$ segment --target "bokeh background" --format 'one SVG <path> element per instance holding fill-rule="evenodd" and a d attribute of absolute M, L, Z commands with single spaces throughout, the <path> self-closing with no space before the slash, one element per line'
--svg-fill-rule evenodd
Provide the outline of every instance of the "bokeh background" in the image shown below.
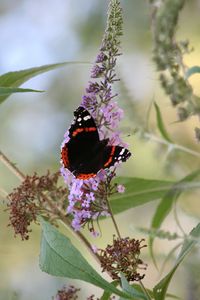
<path fill-rule="evenodd" d="M 90 75 L 91 62 L 94 60 L 99 48 L 106 22 L 107 0 L 0 0 L 0 73 L 52 63 L 67 61 L 79 61 L 88 63 L 67 66 L 61 69 L 43 74 L 26 83 L 24 87 L 46 90 L 44 94 L 23 94 L 13 95 L 0 106 L 0 149 L 26 174 L 31 174 L 35 171 L 43 175 L 48 169 L 54 171 L 59 170 L 60 146 L 64 133 L 70 124 L 74 111 L 79 104 Z M 165 120 L 166 126 L 175 141 L 198 152 L 200 147 L 195 141 L 193 128 L 199 124 L 199 120 L 195 117 L 183 124 L 174 123 L 177 119 L 176 112 L 159 86 L 158 78 L 152 58 L 152 40 L 150 28 L 150 10 L 147 1 L 122 0 L 124 16 L 124 35 L 122 39 L 123 55 L 119 61 L 117 71 L 122 81 L 116 88 L 120 94 L 119 105 L 125 110 L 125 118 L 122 124 L 122 132 L 124 139 L 130 146 L 133 156 L 120 170 L 120 175 L 160 179 L 179 179 L 199 166 L 200 160 L 188 154 L 169 152 L 167 148 L 151 140 L 143 140 L 136 132 L 145 127 L 146 116 L 150 103 L 154 100 L 159 104 Z M 33 226 L 33 232 L 29 241 L 23 242 L 18 238 L 14 238 L 12 229 L 8 226 L 8 215 L 4 210 L 7 202 L 1 194 L 0 231 L 0 300 L 26 299 L 49 300 L 64 283 L 73 283 L 75 282 L 53 277 L 41 272 L 38 266 L 38 260 L 40 237 L 40 226 Z M 182 11 L 177 33 L 178 39 L 189 39 L 195 50 L 184 59 L 189 66 L 200 65 L 200 39 L 199 35 L 200 21 L 200 0 L 189 0 Z M 119 215 L 116 220 L 121 224 L 121 234 L 141 237 L 141 233 L 136 230 L 137 226 L 148 227 L 156 205 L 152 203 Z M 188 300 L 198 298 L 189 298 L 192 291 L 198 295 L 198 283 L 191 279 L 191 274 L 196 274 L 193 265 L 198 266 L 188 259 L 186 263 L 191 267 L 180 267 L 170 289 Z M 187 233 L 196 223 L 200 215 L 199 194 L 195 192 L 182 198 L 179 214 L 183 226 Z M 0 187 L 9 192 L 18 185 L 19 181 L 0 162 Z M 103 238 L 92 241 L 99 246 L 105 245 L 112 239 L 113 229 L 108 220 L 104 221 L 102 226 Z M 147 287 L 152 287 L 160 276 L 150 261 L 145 281 Z M 156 245 L 157 255 L 162 258 L 174 244 L 159 240 Z M 96 292 L 96 287 L 78 282 L 77 286 L 82 288 L 81 300 Z M 152 109 L 149 126 L 153 134 L 159 135 L 156 126 L 155 114 Z M 194 88 L 195 93 L 200 94 L 199 75 L 194 75 L 190 81 Z M 177 227 L 172 218 L 168 218 L 164 224 L 168 230 L 175 231 Z M 148 262 L 148 251 L 143 258 Z"/>

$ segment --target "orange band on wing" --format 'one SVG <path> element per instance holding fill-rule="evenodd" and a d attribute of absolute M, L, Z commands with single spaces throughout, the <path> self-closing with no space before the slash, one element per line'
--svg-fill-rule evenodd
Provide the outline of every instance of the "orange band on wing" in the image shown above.
<path fill-rule="evenodd" d="M 85 131 L 84 130 L 84 128 L 79 128 L 75 130 L 72 134 L 73 138 L 74 137 L 81 132 Z"/>
<path fill-rule="evenodd" d="M 110 156 L 108 160 L 104 165 L 104 167 L 106 167 L 112 162 L 114 153 L 115 153 L 115 146 L 113 146 L 111 150 Z"/>
<path fill-rule="evenodd" d="M 90 173 L 88 174 L 80 174 L 77 176 L 76 177 L 76 178 L 85 180 L 96 176 L 96 174 L 94 173 Z"/>
<path fill-rule="evenodd" d="M 75 130 L 72 134 L 73 138 L 74 137 L 80 133 L 84 131 L 87 132 L 93 132 L 97 130 L 95 127 L 88 127 L 84 128 L 79 128 Z"/>
<path fill-rule="evenodd" d="M 61 153 L 61 158 L 63 162 L 65 168 L 67 168 L 69 165 L 68 149 L 68 148 L 66 146 L 62 148 Z"/>
<path fill-rule="evenodd" d="M 84 131 L 89 132 L 95 131 L 98 130 L 94 127 L 89 127 L 84 129 L 86 130 Z"/>

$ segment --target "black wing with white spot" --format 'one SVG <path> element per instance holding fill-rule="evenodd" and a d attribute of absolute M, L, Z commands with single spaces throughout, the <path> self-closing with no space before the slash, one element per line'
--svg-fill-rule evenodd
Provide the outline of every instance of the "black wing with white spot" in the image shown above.
<path fill-rule="evenodd" d="M 100 169 L 105 169 L 115 165 L 115 163 L 124 162 L 129 158 L 131 154 L 126 148 L 119 146 L 107 146 L 109 140 L 107 139 L 100 141 L 98 132 L 97 127 L 93 118 L 87 110 L 82 107 L 78 107 L 78 108 L 74 113 L 74 119 L 71 126 L 69 130 L 69 141 L 62 146 L 61 153 L 61 159 L 63 163 L 64 167 L 71 171 L 74 175 L 77 178 L 85 180 L 94 177 Z"/>
<path fill-rule="evenodd" d="M 106 146 L 104 150 L 103 160 L 103 164 L 102 168 L 104 168 L 105 169 L 115 165 L 115 163 L 125 162 L 131 155 L 131 154 L 128 149 L 125 148 L 120 146 L 116 146 L 112 145 L 114 146 Z"/>
<path fill-rule="evenodd" d="M 84 137 L 87 132 L 87 134 L 88 138 L 91 134 L 98 142 L 99 140 L 99 136 L 97 128 L 95 122 L 93 118 L 87 110 L 82 107 L 78 107 L 76 111 L 74 111 L 74 119 L 69 130 L 69 136 L 70 138 L 74 138 L 78 136 L 80 139 L 80 136 Z"/>

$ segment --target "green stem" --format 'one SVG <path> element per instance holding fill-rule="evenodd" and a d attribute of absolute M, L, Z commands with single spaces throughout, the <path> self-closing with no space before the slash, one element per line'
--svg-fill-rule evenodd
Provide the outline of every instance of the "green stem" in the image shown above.
<path fill-rule="evenodd" d="M 1 160 L 3 164 L 4 163 L 7 168 L 8 166 L 8 169 L 22 181 L 25 179 L 25 175 L 17 168 L 15 164 L 10 161 L 3 153 L 4 152 L 0 151 L 0 162 Z"/>
<path fill-rule="evenodd" d="M 2 201 L 1 199 L 0 205 L 2 203 L 3 204 L 6 202 L 3 200 L 7 200 L 8 194 L 4 189 L 0 187 L 0 195 L 3 199 Z"/>
<path fill-rule="evenodd" d="M 139 280 L 140 285 L 142 289 L 148 300 L 151 300 L 151 297 L 149 293 L 143 284 L 141 280 Z"/>
<path fill-rule="evenodd" d="M 182 226 L 181 225 L 181 224 L 178 217 L 177 208 L 177 201 L 175 201 L 174 206 L 174 217 L 177 224 L 177 225 L 183 234 L 185 238 L 187 236 Z"/>
<path fill-rule="evenodd" d="M 63 216 L 60 216 L 61 223 L 75 236 L 77 237 L 75 238 L 78 238 L 80 242 L 84 242 L 83 243 L 86 247 L 90 253 L 94 258 L 97 262 L 99 265 L 100 263 L 99 257 L 98 253 L 96 253 L 92 250 L 91 245 L 87 239 L 85 237 L 80 231 L 76 231 L 76 232 L 74 231 L 71 225 L 71 222 L 66 218 L 68 217 L 66 217 L 62 215 Z"/>
<path fill-rule="evenodd" d="M 5 198 L 7 198 L 8 194 L 4 189 L 0 187 L 0 191 L 1 195 Z"/>
<path fill-rule="evenodd" d="M 109 213 L 110 213 L 112 221 L 116 231 L 119 238 L 121 239 L 121 235 L 117 224 L 115 219 L 114 216 L 110 203 L 107 196 L 106 195 L 106 200 L 108 208 Z"/>
<path fill-rule="evenodd" d="M 190 154 L 197 157 L 200 157 L 200 152 L 198 152 L 184 146 L 178 144 L 174 144 L 169 142 L 154 135 L 149 133 L 145 133 L 144 136 L 146 138 L 150 139 L 150 140 L 158 143 L 163 144 L 167 146 L 172 150 L 179 150 L 186 153 Z"/>

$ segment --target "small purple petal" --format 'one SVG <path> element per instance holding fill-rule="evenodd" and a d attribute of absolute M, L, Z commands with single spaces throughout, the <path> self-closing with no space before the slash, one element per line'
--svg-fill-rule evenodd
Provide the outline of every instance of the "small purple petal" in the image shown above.
<path fill-rule="evenodd" d="M 118 194 L 119 193 L 124 193 L 125 191 L 125 187 L 122 185 L 120 183 L 117 187 Z"/>
<path fill-rule="evenodd" d="M 94 65 L 91 72 L 91 78 L 97 78 L 101 76 L 102 76 L 103 72 L 105 71 L 104 67 L 101 67 L 97 65 Z"/>
<path fill-rule="evenodd" d="M 97 246 L 93 245 L 91 245 L 92 251 L 95 253 L 99 252 L 98 251 L 98 250 Z"/>
<path fill-rule="evenodd" d="M 96 238 L 97 237 L 100 235 L 99 232 L 98 232 L 94 230 L 91 231 L 92 236 Z"/>
<path fill-rule="evenodd" d="M 96 63 L 100 63 L 105 61 L 107 58 L 107 56 L 102 52 L 101 52 L 97 55 L 96 62 Z"/>

